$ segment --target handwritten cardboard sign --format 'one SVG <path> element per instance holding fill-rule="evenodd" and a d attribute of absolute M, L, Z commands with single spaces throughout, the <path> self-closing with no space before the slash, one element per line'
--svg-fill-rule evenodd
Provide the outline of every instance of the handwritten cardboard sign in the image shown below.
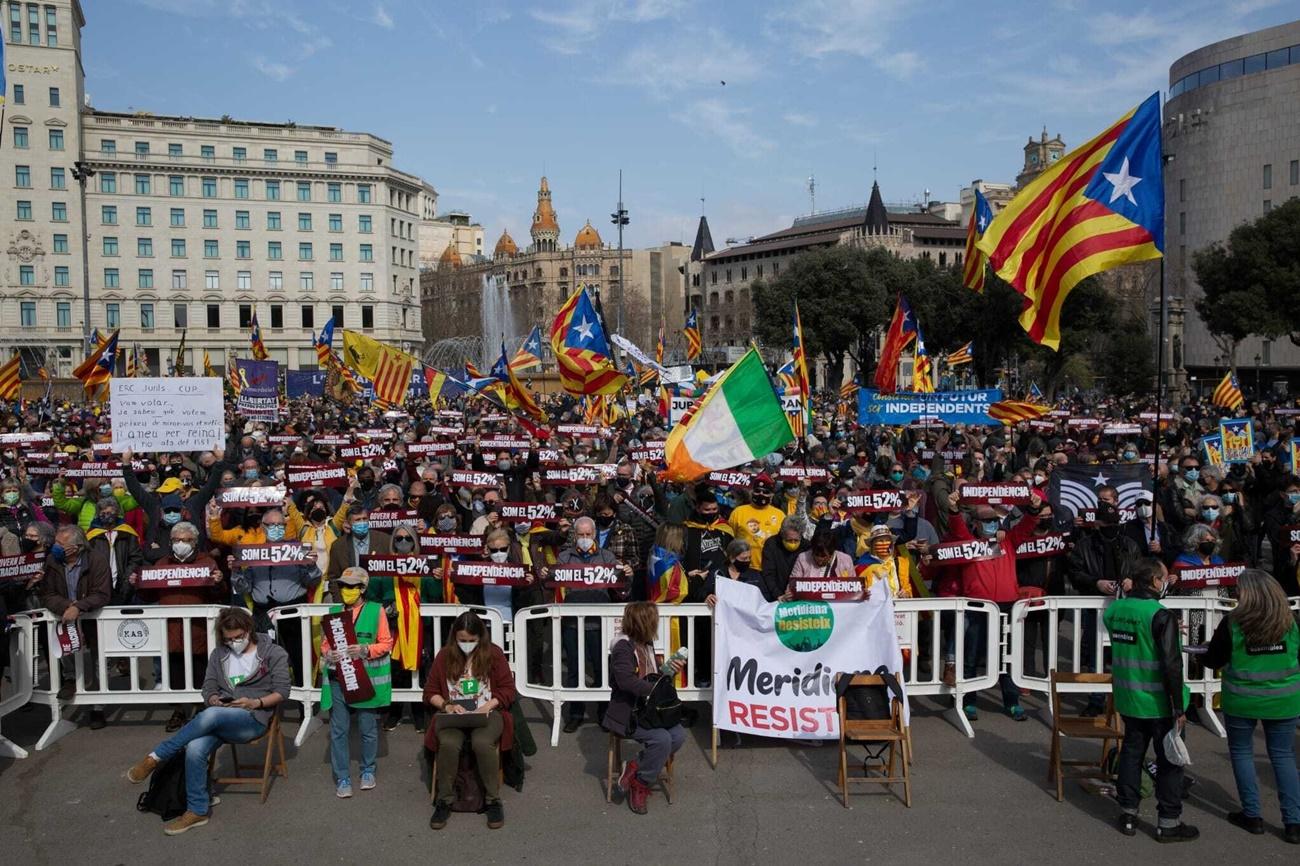
<path fill-rule="evenodd" d="M 110 383 L 111 444 L 115 452 L 121 453 L 129 449 L 137 453 L 188 451 L 205 451 L 223 447 L 226 439 L 225 414 L 221 379 L 216 377 L 126 378 L 113 377 Z"/>

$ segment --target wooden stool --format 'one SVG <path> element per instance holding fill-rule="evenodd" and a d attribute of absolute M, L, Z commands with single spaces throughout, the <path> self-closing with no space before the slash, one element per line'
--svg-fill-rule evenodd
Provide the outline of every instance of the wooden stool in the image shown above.
<path fill-rule="evenodd" d="M 212 780 L 215 784 L 226 785 L 260 785 L 260 802 L 264 804 L 267 798 L 272 777 L 277 773 L 281 776 L 287 778 L 287 768 L 284 743 L 280 725 L 280 712 L 278 704 L 264 734 L 248 742 L 239 744 L 229 743 L 233 775 L 226 777 L 213 776 Z M 260 766 L 261 775 L 251 776 L 240 775 L 241 771 L 259 769 L 259 764 L 240 764 L 237 755 L 236 746 L 252 746 L 260 743 L 265 745 L 264 759 Z M 210 772 L 215 771 L 217 752 L 214 750 Z M 274 755 L 278 753 L 279 759 L 275 760 Z"/>
<path fill-rule="evenodd" d="M 904 803 L 909 809 L 911 804 L 910 787 L 910 766 L 911 760 L 910 731 L 904 728 L 902 718 L 902 702 L 896 697 L 891 697 L 891 718 L 876 720 L 847 718 L 846 699 L 842 695 L 838 700 L 838 708 L 840 732 L 838 781 L 842 791 L 843 804 L 847 809 L 850 783 L 876 783 L 888 786 L 901 781 L 904 791 Z M 886 743 L 889 751 L 888 760 L 879 759 L 880 775 L 871 775 L 871 767 L 865 765 L 861 775 L 850 775 L 847 757 L 847 745 L 854 743 Z M 882 676 L 858 674 L 853 676 L 848 686 L 886 686 Z M 895 749 L 900 751 L 901 776 L 895 776 Z"/>
<path fill-rule="evenodd" d="M 1103 764 L 1108 749 L 1113 743 L 1117 746 L 1123 737 L 1123 724 L 1114 707 L 1113 695 L 1108 695 L 1103 715 L 1096 717 L 1062 716 L 1058 683 L 1112 684 L 1112 676 L 1108 673 L 1064 673 L 1053 670 L 1050 679 L 1050 704 L 1053 723 L 1051 736 L 1052 740 L 1049 759 L 1048 781 L 1056 783 L 1056 797 L 1059 803 L 1063 798 L 1063 768 L 1069 766 L 1089 768 L 1094 775 L 1102 773 Z M 1077 760 L 1063 760 L 1061 756 L 1061 744 L 1064 737 L 1101 740 L 1101 752 L 1097 761 Z"/>
<path fill-rule="evenodd" d="M 611 732 L 609 738 L 607 757 L 606 796 L 607 803 L 612 802 L 612 793 L 617 777 L 621 772 L 622 764 L 621 755 L 622 745 L 625 739 L 630 739 Z M 674 765 L 675 755 L 670 753 L 665 766 L 665 772 L 660 776 L 658 783 L 662 785 L 667 803 L 672 804 L 674 780 Z"/>

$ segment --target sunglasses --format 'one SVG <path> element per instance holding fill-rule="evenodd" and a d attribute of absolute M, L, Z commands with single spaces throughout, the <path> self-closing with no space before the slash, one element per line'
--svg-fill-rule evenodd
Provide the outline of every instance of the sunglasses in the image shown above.
<path fill-rule="evenodd" d="M 488 547 L 489 552 L 506 552 L 510 549 L 507 547 Z"/>

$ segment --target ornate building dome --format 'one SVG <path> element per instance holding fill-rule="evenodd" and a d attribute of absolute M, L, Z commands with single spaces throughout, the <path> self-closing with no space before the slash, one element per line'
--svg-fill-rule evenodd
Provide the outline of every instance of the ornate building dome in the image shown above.
<path fill-rule="evenodd" d="M 547 179 L 543 176 L 540 182 L 537 206 L 530 231 L 534 246 L 537 250 L 554 251 L 558 243 L 559 235 L 559 224 L 551 200 L 551 195 Z"/>
<path fill-rule="evenodd" d="M 441 255 L 439 261 L 439 268 L 448 266 L 459 269 L 462 265 L 462 261 L 453 241 L 449 243 Z"/>
<path fill-rule="evenodd" d="M 575 239 L 574 244 L 575 249 L 581 250 L 594 249 L 601 249 L 603 245 L 602 239 L 597 231 L 588 220 L 584 226 L 578 233 Z"/>
<path fill-rule="evenodd" d="M 507 230 L 503 231 L 495 246 L 493 254 L 494 258 L 517 256 L 519 249 Z"/>

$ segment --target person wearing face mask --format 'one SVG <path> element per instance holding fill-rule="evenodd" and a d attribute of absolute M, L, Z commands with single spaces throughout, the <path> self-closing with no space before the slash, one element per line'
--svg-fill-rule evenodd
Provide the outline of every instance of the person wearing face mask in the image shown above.
<path fill-rule="evenodd" d="M 504 652 L 492 642 L 487 626 L 475 613 L 467 611 L 456 618 L 451 627 L 451 637 L 434 659 L 423 690 L 423 701 L 438 714 L 482 713 L 488 717 L 485 725 L 471 728 L 431 725 L 425 735 L 424 744 L 434 766 L 434 809 L 430 822 L 430 829 L 441 830 L 447 825 L 455 798 L 454 783 L 460 764 L 459 757 L 468 742 L 484 792 L 487 827 L 497 829 L 504 825 L 504 811 L 500 796 L 500 777 L 503 758 L 515 748 L 515 722 L 511 709 L 517 697 L 514 676 Z"/>
<path fill-rule="evenodd" d="M 252 616 L 243 608 L 231 607 L 218 614 L 215 630 L 221 642 L 210 654 L 202 684 L 204 709 L 178 731 L 128 770 L 127 779 L 134 784 L 144 783 L 159 765 L 184 752 L 187 811 L 163 827 L 165 835 L 176 835 L 209 823 L 209 759 L 222 745 L 247 743 L 265 734 L 276 706 L 288 699 L 291 685 L 288 655 L 270 636 L 255 634 Z"/>
<path fill-rule="evenodd" d="M 1161 508 L 1165 518 L 1177 534 L 1185 532 L 1189 526 L 1195 523 L 1199 515 L 1198 503 L 1206 491 L 1200 481 L 1201 475 L 1201 464 L 1198 458 L 1188 454 L 1180 459 L 1177 472 L 1173 473 L 1162 489 Z"/>
<path fill-rule="evenodd" d="M 892 598 L 910 598 L 913 593 L 914 565 L 905 548 L 897 547 L 894 533 L 886 524 L 877 524 L 871 528 L 866 551 L 855 560 L 855 571 L 862 580 L 866 589 L 869 593 L 877 582 L 885 582 Z"/>
<path fill-rule="evenodd" d="M 16 537 L 7 532 L 0 532 L 0 553 L 6 556 L 47 552 L 54 539 L 54 526 L 45 522 L 32 522 L 27 525 L 20 536 Z M 11 581 L 0 583 L 0 616 L 7 616 L 7 612 L 17 612 L 34 609 L 39 606 L 33 591 L 41 581 L 42 575 L 38 573 L 25 582 Z M 0 679 L 4 678 L 10 659 L 10 641 L 0 638 Z"/>
<path fill-rule="evenodd" d="M 1221 539 L 1220 549 L 1226 561 L 1243 562 L 1252 567 L 1256 564 L 1254 537 L 1255 533 L 1255 523 L 1238 483 L 1232 480 L 1226 480 L 1220 485 L 1218 498 L 1217 529 Z M 1208 513 L 1213 504 L 1202 501 L 1201 520 L 1215 526 Z"/>
<path fill-rule="evenodd" d="M 365 599 L 369 575 L 363 567 L 347 567 L 330 592 L 340 602 L 332 606 L 329 613 L 349 616 L 355 628 L 356 643 L 344 649 L 335 649 L 328 631 L 323 631 L 319 654 L 323 660 L 321 709 L 330 713 L 330 755 L 337 798 L 351 798 L 349 737 L 352 717 L 356 717 L 361 742 L 360 789 L 364 791 L 376 788 L 375 772 L 378 753 L 378 710 L 387 708 L 391 701 L 392 686 L 390 656 L 394 643 L 382 605 Z M 346 704 L 336 666 L 345 656 L 362 660 L 375 694 L 369 700 Z"/>
<path fill-rule="evenodd" d="M 368 508 L 358 502 L 352 502 L 347 508 L 342 527 L 344 531 L 330 547 L 329 560 L 325 578 L 333 585 L 346 568 L 359 565 L 363 556 L 373 554 L 379 555 L 391 553 L 391 536 L 387 532 L 370 529 Z"/>
<path fill-rule="evenodd" d="M 716 606 L 716 587 L 718 582 L 724 580 L 734 580 L 754 586 L 762 590 L 762 574 L 753 568 L 750 547 L 743 539 L 735 539 L 728 544 L 726 550 L 728 565 L 726 569 L 710 575 L 703 589 L 704 601 L 711 610 Z"/>
<path fill-rule="evenodd" d="M 777 601 L 785 592 L 796 561 L 801 554 L 808 549 L 808 542 L 805 536 L 806 523 L 799 515 L 790 515 L 783 519 L 779 531 L 764 542 L 759 588 L 767 602 Z"/>
<path fill-rule="evenodd" d="M 770 476 L 761 472 L 751 480 L 750 503 L 733 509 L 728 522 L 735 538 L 745 541 L 749 546 L 754 567 L 761 568 L 763 544 L 778 532 L 786 513 L 772 504 L 774 485 Z"/>
<path fill-rule="evenodd" d="M 378 493 L 375 471 L 369 464 L 363 464 L 357 471 L 344 499 L 344 504 L 358 503 L 364 506 L 367 511 L 373 510 L 376 505 Z"/>
<path fill-rule="evenodd" d="M 1300 557 L 1296 556 L 1295 548 L 1290 542 L 1286 527 L 1300 523 L 1300 478 L 1294 475 L 1286 475 L 1280 489 L 1265 512 L 1263 520 L 1264 533 L 1268 539 L 1272 552 L 1272 573 L 1289 597 L 1300 596 L 1300 582 L 1297 578 L 1300 567 Z"/>
<path fill-rule="evenodd" d="M 381 604 L 389 616 L 390 631 L 394 636 L 392 673 L 394 685 L 399 688 L 409 687 L 415 682 L 428 636 L 420 618 L 420 603 L 437 604 L 443 602 L 441 581 L 413 576 L 371 577 L 366 592 L 367 599 Z M 419 527 L 412 523 L 398 523 L 391 534 L 392 552 L 396 555 L 419 556 Z M 404 704 L 393 702 L 384 720 L 384 729 L 391 731 L 400 725 Z M 422 705 L 417 702 L 408 704 L 416 731 L 423 732 L 426 723 Z"/>
<path fill-rule="evenodd" d="M 0 532 L 7 532 L 20 537 L 25 528 L 33 522 L 38 520 L 45 522 L 45 515 L 42 509 L 38 515 L 39 505 L 34 505 L 23 490 L 24 486 L 16 476 L 8 476 L 0 484 Z"/>
<path fill-rule="evenodd" d="M 686 521 L 686 543 L 683 565 L 694 592 L 707 575 L 726 567 L 725 547 L 734 536 L 733 528 L 721 518 L 720 508 L 713 490 L 710 486 L 702 484 L 696 486 L 694 495 L 695 511 L 691 519 Z"/>
<path fill-rule="evenodd" d="M 1111 639 L 1114 705 L 1123 720 L 1124 733 L 1118 761 L 1117 800 L 1121 810 L 1118 825 L 1121 834 L 1135 836 L 1140 803 L 1139 785 L 1148 744 L 1154 744 L 1156 763 L 1155 784 L 1159 815 L 1155 838 L 1161 842 L 1178 842 L 1196 839 L 1199 831 L 1181 822 L 1183 778 L 1183 768 L 1167 760 L 1163 739 L 1174 728 L 1182 735 L 1191 693 L 1183 682 L 1182 648 L 1178 617 L 1159 603 L 1169 585 L 1169 574 L 1160 560 L 1145 558 L 1129 572 L 1132 588 L 1130 594 L 1109 604 L 1102 618 Z"/>
<path fill-rule="evenodd" d="M 82 614 L 98 610 L 110 602 L 112 591 L 112 578 L 108 561 L 102 553 L 96 554 L 89 550 L 85 534 L 75 524 L 66 524 L 56 529 L 54 542 L 44 563 L 44 576 L 37 588 L 41 606 L 65 623 L 76 621 Z M 95 629 L 86 628 L 81 631 L 85 647 L 83 651 L 87 686 L 92 689 L 96 688 L 98 666 L 96 660 Z M 69 657 L 62 660 L 62 683 L 57 696 L 62 700 L 70 698 L 75 692 L 75 672 L 74 659 Z M 90 712 L 90 728 L 102 729 L 106 723 L 102 709 L 92 708 Z"/>
<path fill-rule="evenodd" d="M 471 468 L 476 471 L 489 471 L 498 473 L 508 501 L 517 502 L 527 499 L 526 493 L 527 483 L 532 474 L 539 469 L 539 451 L 535 447 L 528 451 L 528 457 L 522 461 L 506 450 L 497 451 L 490 465 L 487 458 L 476 448 L 471 457 Z"/>
<path fill-rule="evenodd" d="M 127 493 L 123 479 L 117 479 L 124 485 L 118 489 L 110 478 L 95 478 L 87 479 L 80 495 L 73 495 L 68 491 L 66 478 L 60 473 L 49 488 L 55 509 L 71 517 L 83 531 L 89 530 L 94 522 L 98 509 L 98 503 L 102 498 L 112 497 L 118 499 L 120 516 L 138 507 L 137 501 Z"/>
<path fill-rule="evenodd" d="M 139 540 L 134 529 L 121 520 L 119 499 L 109 496 L 101 499 L 97 504 L 97 513 L 91 528 L 86 534 L 89 549 L 94 555 L 101 556 L 109 562 L 113 589 L 111 603 L 117 605 L 131 604 L 135 595 L 134 580 L 143 566 L 143 556 Z"/>
<path fill-rule="evenodd" d="M 211 586 L 137 589 L 140 601 L 145 604 L 173 605 L 194 604 L 219 604 L 229 599 L 229 591 L 224 584 L 224 577 L 215 560 L 205 552 L 198 552 L 198 528 L 186 521 L 170 526 L 168 553 L 154 564 L 160 566 L 178 565 L 207 568 L 212 578 Z M 179 621 L 168 621 L 167 658 L 170 688 L 186 688 L 186 663 L 188 659 L 192 688 L 202 684 L 205 662 L 208 655 L 207 630 L 202 620 L 192 620 L 190 627 L 190 656 L 185 655 L 183 623 Z M 187 719 L 187 706 L 175 705 L 165 727 L 168 732 L 178 731 Z"/>
<path fill-rule="evenodd" d="M 1154 501 L 1150 492 L 1144 490 L 1138 494 L 1135 504 L 1135 519 L 1121 523 L 1121 532 L 1129 537 L 1148 555 L 1161 559 L 1169 567 L 1180 551 L 1180 543 L 1168 526 L 1155 511 Z"/>

